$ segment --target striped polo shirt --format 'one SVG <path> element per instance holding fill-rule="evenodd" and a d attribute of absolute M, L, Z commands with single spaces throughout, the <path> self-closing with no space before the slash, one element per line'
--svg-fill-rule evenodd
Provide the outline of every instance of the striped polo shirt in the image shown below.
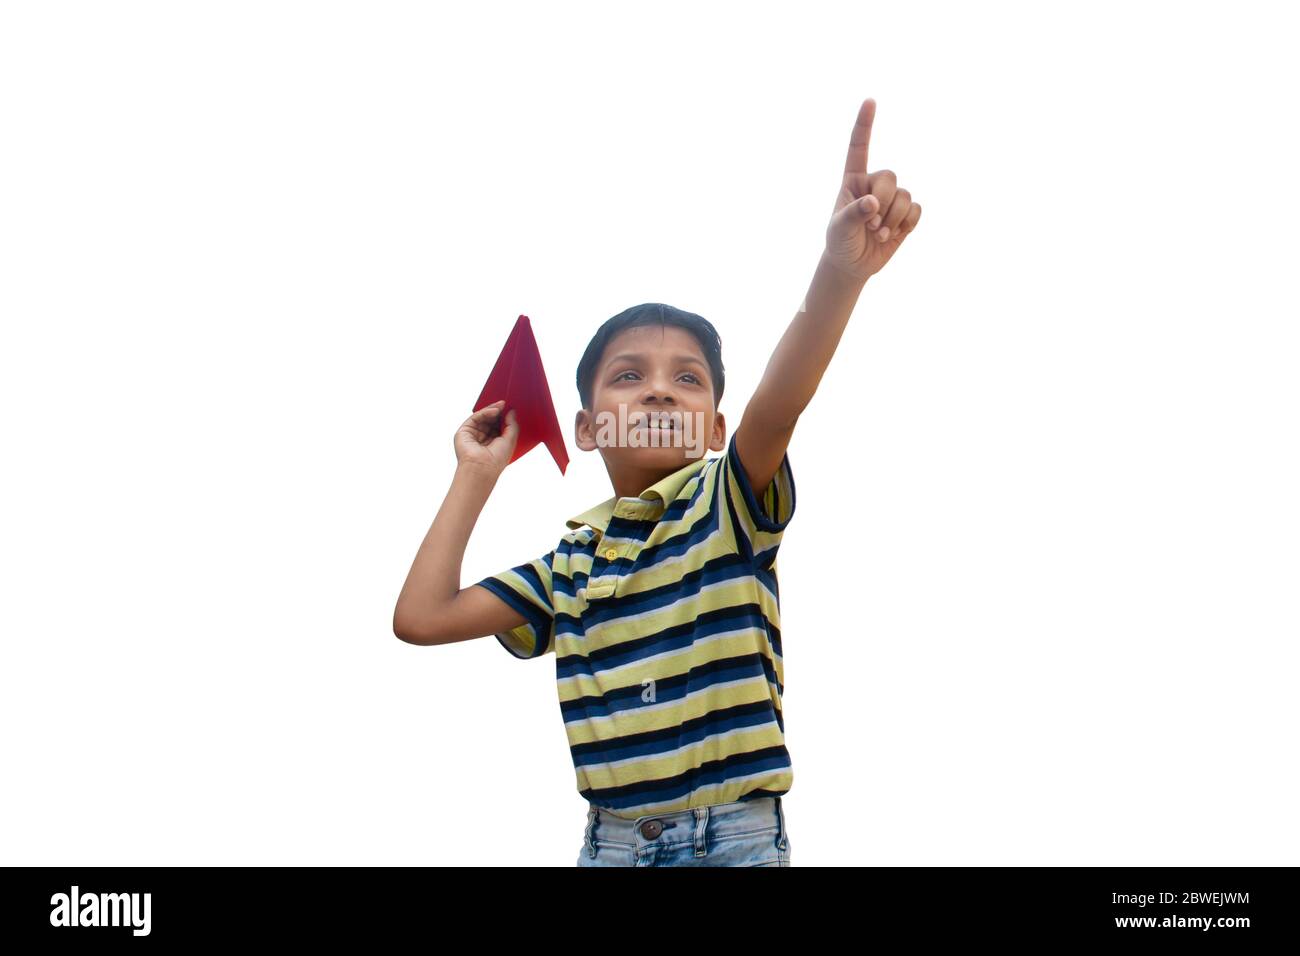
<path fill-rule="evenodd" d="M 733 435 L 723 456 L 698 459 L 632 497 L 610 499 L 567 521 L 569 530 L 550 553 L 477 582 L 522 614 L 526 623 L 495 636 L 514 657 L 529 658 L 554 653 L 558 696 L 580 794 L 598 807 L 625 818 L 786 794 L 792 783 L 792 765 L 785 745 L 782 700 L 784 686 L 776 554 L 795 505 L 795 487 L 787 455 L 770 485 L 757 496 L 741 466 Z"/>

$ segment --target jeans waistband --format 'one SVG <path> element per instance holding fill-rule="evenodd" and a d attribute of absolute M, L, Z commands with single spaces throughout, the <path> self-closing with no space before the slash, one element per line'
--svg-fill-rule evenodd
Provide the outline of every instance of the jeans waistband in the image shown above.
<path fill-rule="evenodd" d="M 596 841 L 638 849 L 654 844 L 668 846 L 694 843 L 696 856 L 706 855 L 708 839 L 752 833 L 775 827 L 774 841 L 781 850 L 785 848 L 786 825 L 780 796 L 756 798 L 666 813 L 642 815 L 632 819 L 618 816 L 606 809 L 589 804 L 584 843 L 589 856 L 596 856 Z"/>

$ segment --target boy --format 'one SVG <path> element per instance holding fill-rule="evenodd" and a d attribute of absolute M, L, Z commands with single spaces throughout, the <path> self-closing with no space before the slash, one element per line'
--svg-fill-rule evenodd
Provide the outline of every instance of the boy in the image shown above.
<path fill-rule="evenodd" d="M 575 440 L 581 450 L 600 450 L 615 496 L 567 522 L 569 530 L 550 553 L 460 589 L 460 566 L 471 528 L 514 449 L 518 431 L 512 410 L 500 424 L 501 402 L 474 413 L 455 434 L 457 469 L 450 490 L 416 556 L 394 612 L 394 634 L 412 644 L 440 644 L 493 634 L 517 658 L 556 654 L 557 687 L 580 792 L 589 806 L 579 865 L 790 866 L 790 844 L 780 799 L 793 781 L 782 716 L 783 666 L 775 559 L 782 535 L 795 509 L 795 488 L 786 449 L 798 418 L 812 398 L 866 281 L 883 267 L 919 220 L 920 210 L 889 170 L 867 174 L 867 151 L 876 103 L 868 98 L 860 106 L 823 252 L 803 305 L 779 342 L 731 440 L 718 406 L 725 386 L 720 343 L 714 327 L 701 317 L 656 302 L 637 306 L 607 320 L 590 343 L 576 373 L 582 407 L 575 419 Z M 704 459 L 704 446 L 723 455 Z"/>

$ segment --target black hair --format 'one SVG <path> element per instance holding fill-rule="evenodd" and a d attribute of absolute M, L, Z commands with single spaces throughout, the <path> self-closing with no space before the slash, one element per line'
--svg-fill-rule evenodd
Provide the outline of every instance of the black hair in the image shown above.
<path fill-rule="evenodd" d="M 582 407 L 590 410 L 593 394 L 594 378 L 598 364 L 610 340 L 618 333 L 627 328 L 656 324 L 677 326 L 689 331 L 698 341 L 710 370 L 713 386 L 715 406 L 720 403 L 725 383 L 725 374 L 721 356 L 721 339 L 714 326 L 703 317 L 662 303 L 644 303 L 632 307 L 606 320 L 597 331 L 587 347 L 577 368 L 576 381 Z"/>

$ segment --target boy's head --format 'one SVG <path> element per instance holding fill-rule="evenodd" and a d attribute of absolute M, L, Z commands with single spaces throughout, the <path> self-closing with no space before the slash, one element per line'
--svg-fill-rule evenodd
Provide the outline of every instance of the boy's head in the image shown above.
<path fill-rule="evenodd" d="M 616 486 L 622 481 L 628 487 L 643 487 L 701 457 L 706 447 L 719 452 L 725 447 L 725 422 L 718 408 L 725 384 L 720 337 L 712 324 L 702 317 L 661 303 L 645 303 L 628 309 L 605 321 L 593 336 L 579 364 L 576 379 L 582 407 L 575 420 L 575 441 L 582 450 L 599 449 Z"/>

